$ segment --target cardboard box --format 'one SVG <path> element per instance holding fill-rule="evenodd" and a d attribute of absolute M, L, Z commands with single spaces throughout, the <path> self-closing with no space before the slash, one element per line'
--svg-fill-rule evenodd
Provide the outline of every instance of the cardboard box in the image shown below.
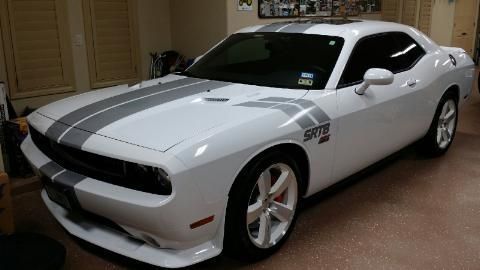
<path fill-rule="evenodd" d="M 11 198 L 11 189 L 8 175 L 5 173 L 0 173 L 0 234 L 10 234 L 14 233 L 14 229 L 13 212 Z"/>

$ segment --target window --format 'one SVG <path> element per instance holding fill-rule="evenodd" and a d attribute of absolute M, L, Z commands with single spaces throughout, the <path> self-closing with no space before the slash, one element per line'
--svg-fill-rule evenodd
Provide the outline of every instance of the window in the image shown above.
<path fill-rule="evenodd" d="M 357 43 L 345 69 L 338 87 L 343 87 L 359 83 L 363 81 L 363 77 L 366 71 L 371 68 L 381 68 L 386 69 L 394 73 L 398 73 L 411 68 L 425 53 L 421 47 L 410 37 L 407 34 L 395 32 L 396 33 L 384 33 L 364 38 Z"/>
<path fill-rule="evenodd" d="M 138 45 L 137 27 L 136 22 L 136 5 L 134 0 L 118 0 L 114 1 L 104 0 L 83 0 L 87 51 L 88 57 L 91 88 L 97 88 L 126 83 L 133 83 L 140 80 Z"/>
<path fill-rule="evenodd" d="M 0 15 L 1 25 L 9 83 L 10 95 L 13 99 L 33 97 L 44 95 L 68 92 L 74 90 L 73 86 L 74 82 L 71 45 L 68 28 L 66 1 L 54 0 L 22 1 L 18 0 L 0 0 Z"/>
<path fill-rule="evenodd" d="M 398 44 L 399 48 L 399 52 L 393 55 L 391 55 L 401 59 L 400 68 L 395 72 L 399 72 L 407 70 L 414 66 L 425 54 L 425 52 L 415 40 L 408 35 L 404 33 L 392 33 L 396 40 Z"/>
<path fill-rule="evenodd" d="M 343 38 L 330 36 L 289 33 L 242 33 L 233 35 L 203 57 L 195 64 L 185 72 L 185 76 L 264 86 L 297 89 L 323 89 L 328 81 L 344 44 Z"/>

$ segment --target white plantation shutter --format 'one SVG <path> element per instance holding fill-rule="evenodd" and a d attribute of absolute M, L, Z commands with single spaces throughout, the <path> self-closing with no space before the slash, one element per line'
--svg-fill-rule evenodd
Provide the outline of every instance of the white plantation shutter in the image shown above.
<path fill-rule="evenodd" d="M 90 73 L 91 87 L 95 88 L 124 83 L 132 83 L 140 79 L 140 72 L 138 69 L 138 50 L 136 28 L 136 11 L 135 6 L 136 2 L 131 0 L 84 0 L 84 10 L 86 38 Z"/>
<path fill-rule="evenodd" d="M 71 48 L 66 13 L 65 1 L 58 0 L 0 0 L 0 11 L 5 50 L 5 54 L 11 98 L 22 98 L 64 92 L 73 90 L 73 72 Z"/>
<path fill-rule="evenodd" d="M 417 1 L 415 0 L 405 0 L 403 1 L 402 18 L 401 23 L 412 26 L 416 27 L 417 9 Z"/>
<path fill-rule="evenodd" d="M 424 33 L 428 35 L 430 34 L 431 22 L 432 14 L 433 0 L 421 0 L 420 3 L 420 12 L 419 16 L 418 29 L 422 31 Z"/>
<path fill-rule="evenodd" d="M 382 20 L 386 21 L 397 22 L 398 22 L 399 11 L 399 7 L 400 1 L 394 0 L 383 0 L 381 8 Z"/>

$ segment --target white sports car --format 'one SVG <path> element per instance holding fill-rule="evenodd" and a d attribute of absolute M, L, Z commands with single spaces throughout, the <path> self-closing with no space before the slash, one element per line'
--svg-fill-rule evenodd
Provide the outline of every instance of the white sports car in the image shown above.
<path fill-rule="evenodd" d="M 394 23 L 347 20 L 309 20 L 249 27 L 230 36 L 199 59 L 185 72 L 131 86 L 118 86 L 65 99 L 39 109 L 29 116 L 30 135 L 22 144 L 23 152 L 44 181 L 43 200 L 56 219 L 73 235 L 114 252 L 155 265 L 174 268 L 190 265 L 218 255 L 224 250 L 234 256 L 249 259 L 260 259 L 274 252 L 283 244 L 293 229 L 299 201 L 361 170 L 418 140 L 428 154 L 437 155 L 445 153 L 454 139 L 459 108 L 471 94 L 474 69 L 473 61 L 462 49 L 440 47 L 416 29 Z"/>

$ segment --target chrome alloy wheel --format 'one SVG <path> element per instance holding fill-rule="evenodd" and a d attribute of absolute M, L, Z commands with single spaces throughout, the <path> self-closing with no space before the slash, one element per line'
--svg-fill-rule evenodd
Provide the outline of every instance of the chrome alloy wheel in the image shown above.
<path fill-rule="evenodd" d="M 271 166 L 261 173 L 251 194 L 249 200 L 246 220 L 246 224 L 249 237 L 253 244 L 260 248 L 270 248 L 280 241 L 285 235 L 289 228 L 295 215 L 296 206 L 298 198 L 297 185 L 297 179 L 294 172 L 290 166 L 282 163 L 271 165 Z"/>
<path fill-rule="evenodd" d="M 450 99 L 445 102 L 442 111 L 439 117 L 437 129 L 437 145 L 442 149 L 446 149 L 451 142 L 454 134 L 453 133 L 455 129 L 456 121 L 456 116 L 457 112 L 456 109 L 455 100 Z"/>

